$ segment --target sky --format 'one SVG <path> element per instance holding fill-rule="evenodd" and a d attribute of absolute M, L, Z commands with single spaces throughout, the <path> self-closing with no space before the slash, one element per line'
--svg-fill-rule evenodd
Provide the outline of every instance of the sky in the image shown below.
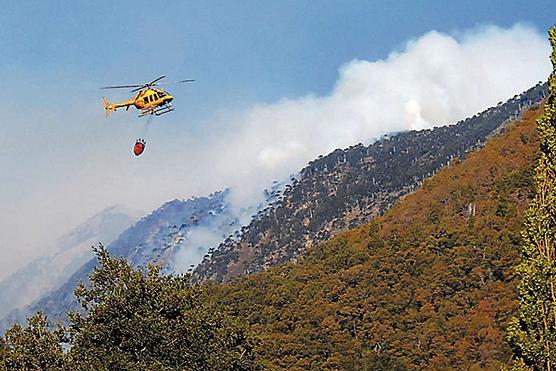
<path fill-rule="evenodd" d="M 549 71 L 546 29 L 553 24 L 554 1 L 468 1 L 464 2 L 426 1 L 213 1 L 178 2 L 126 1 L 64 2 L 29 1 L 4 3 L 0 17 L 0 130 L 0 279 L 28 260 L 46 252 L 58 237 L 103 208 L 116 204 L 149 212 L 167 200 L 207 194 L 231 186 L 238 207 L 252 201 L 270 181 L 286 177 L 320 154 L 361 142 L 369 143 L 384 132 L 423 128 L 457 121 L 524 90 L 545 77 Z M 115 101 L 129 99 L 128 91 L 99 91 L 100 86 L 139 83 L 166 75 L 169 80 L 196 79 L 192 84 L 170 86 L 176 111 L 152 120 L 136 118 L 136 112 L 117 111 L 106 120 L 100 97 Z M 147 139 L 146 152 L 139 158 L 133 157 L 132 146 L 138 136 Z"/>

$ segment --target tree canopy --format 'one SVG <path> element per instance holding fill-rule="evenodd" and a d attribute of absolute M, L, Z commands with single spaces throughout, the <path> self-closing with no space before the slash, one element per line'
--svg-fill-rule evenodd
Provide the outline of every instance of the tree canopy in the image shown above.
<path fill-rule="evenodd" d="M 522 360 L 522 368 L 554 370 L 556 366 L 556 25 L 548 31 L 553 49 L 551 58 L 554 68 L 549 80 L 550 94 L 544 108 L 544 113 L 538 120 L 538 129 L 540 137 L 540 156 L 535 169 L 535 195 L 526 214 L 522 250 L 523 262 L 517 267 L 521 280 L 519 287 L 519 312 L 509 328 L 509 337 L 518 358 Z"/>
<path fill-rule="evenodd" d="M 75 291 L 83 310 L 70 313 L 70 323 L 53 332 L 49 330 L 46 318 L 40 314 L 30 318 L 26 327 L 16 325 L 6 332 L 6 338 L 0 347 L 1 363 L 6 369 L 137 370 L 173 370 L 177 369 L 198 370 L 212 369 L 225 370 L 247 370 L 255 368 L 256 362 L 253 350 L 255 343 L 240 322 L 227 314 L 228 310 L 212 300 L 204 287 L 190 284 L 189 276 L 161 275 L 157 266 L 149 266 L 146 271 L 133 268 L 125 259 L 116 259 L 110 256 L 103 246 L 96 249 L 99 264 L 90 277 L 90 285 L 81 284 Z"/>

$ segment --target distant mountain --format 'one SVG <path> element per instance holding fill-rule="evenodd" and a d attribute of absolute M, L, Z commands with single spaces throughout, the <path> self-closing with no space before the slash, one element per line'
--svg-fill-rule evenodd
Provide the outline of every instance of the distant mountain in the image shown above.
<path fill-rule="evenodd" d="M 120 206 L 112 206 L 101 211 L 81 224 L 66 235 L 59 239 L 51 249 L 49 254 L 36 259 L 0 281 L 0 318 L 12 310 L 28 305 L 49 291 L 58 287 L 63 283 L 92 256 L 91 245 L 100 242 L 110 243 L 124 230 L 130 226 L 137 218 L 137 213 L 126 209 Z"/>
<path fill-rule="evenodd" d="M 120 234 L 118 238 L 107 246 L 108 251 L 115 256 L 124 257 L 135 266 L 143 267 L 150 263 L 159 264 L 165 272 L 185 272 L 200 262 L 211 246 L 217 245 L 240 227 L 240 220 L 245 219 L 243 214 L 251 215 L 257 212 L 257 208 L 244 210 L 234 210 L 228 201 L 229 191 L 222 191 L 203 197 L 194 198 L 187 200 L 174 200 L 166 203 Z M 77 306 L 73 293 L 78 282 L 84 281 L 97 264 L 96 258 L 91 258 L 90 253 L 72 275 L 59 285 L 58 288 L 31 305 L 21 310 L 13 311 L 0 322 L 0 327 L 5 327 L 14 322 L 24 320 L 27 315 L 40 309 L 52 318 L 63 318 L 66 311 Z"/>
<path fill-rule="evenodd" d="M 262 211 L 249 225 L 244 227 L 238 237 L 232 236 L 225 241 L 194 270 L 194 277 L 200 280 L 228 281 L 236 277 L 264 270 L 269 267 L 295 259 L 312 246 L 328 239 L 337 233 L 367 222 L 385 211 L 402 196 L 416 189 L 426 179 L 457 158 L 464 158 L 467 152 L 482 146 L 487 139 L 532 106 L 538 105 L 548 94 L 547 84 L 540 83 L 531 89 L 507 101 L 456 124 L 427 130 L 406 132 L 385 137 L 370 146 L 356 145 L 343 150 L 339 149 L 310 163 L 301 171 L 300 178 L 288 186 L 278 201 Z"/>

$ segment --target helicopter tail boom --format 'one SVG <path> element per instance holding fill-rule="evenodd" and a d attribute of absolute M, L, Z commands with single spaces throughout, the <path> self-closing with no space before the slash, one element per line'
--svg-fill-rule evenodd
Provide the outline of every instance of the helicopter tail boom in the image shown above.
<path fill-rule="evenodd" d="M 134 105 L 134 101 L 132 100 L 119 103 L 111 103 L 107 101 L 105 97 L 103 97 L 103 102 L 105 107 L 106 113 L 106 117 L 108 117 L 111 111 L 116 111 L 118 107 L 119 108 L 124 107 L 128 110 L 130 106 Z"/>

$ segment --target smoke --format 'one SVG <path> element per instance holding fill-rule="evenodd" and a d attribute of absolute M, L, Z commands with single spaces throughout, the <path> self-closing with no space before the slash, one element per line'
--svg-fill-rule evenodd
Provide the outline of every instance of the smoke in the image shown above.
<path fill-rule="evenodd" d="M 549 47 L 543 36 L 527 26 L 519 24 L 507 29 L 489 26 L 454 35 L 448 35 L 433 31 L 408 42 L 403 49 L 393 52 L 385 59 L 376 61 L 354 60 L 341 67 L 336 85 L 330 95 L 319 97 L 311 95 L 295 99 L 285 99 L 273 104 L 262 104 L 234 117 L 226 117 L 225 126 L 219 128 L 219 136 L 211 139 L 209 149 L 219 148 L 218 155 L 212 159 L 208 153 L 213 171 L 225 179 L 231 188 L 234 201 L 240 206 L 252 201 L 254 194 L 275 179 L 282 179 L 301 168 L 310 160 L 335 149 L 362 142 L 369 143 L 384 133 L 429 128 L 455 122 L 470 116 L 529 88 L 547 77 L 550 70 L 548 58 Z"/>
<path fill-rule="evenodd" d="M 211 227 L 197 227 L 188 232 L 185 237 L 186 241 L 180 249 L 175 258 L 173 270 L 178 273 L 185 273 L 187 269 L 198 264 L 202 261 L 203 257 L 208 251 L 209 247 L 218 246 L 227 236 L 220 234 Z"/>
<path fill-rule="evenodd" d="M 275 202 L 286 186 L 291 179 L 287 181 L 273 183 L 262 202 L 258 203 L 252 203 L 260 197 L 256 194 L 249 200 L 250 206 L 246 208 L 234 205 L 230 192 L 227 192 L 223 200 L 223 207 L 220 214 L 214 214 L 206 220 L 201 220 L 198 225 L 191 227 L 184 236 L 178 250 L 175 255 L 170 268 L 173 272 L 180 273 L 184 273 L 200 263 L 211 248 L 215 248 L 228 237 L 232 235 L 236 239 L 241 235 L 240 230 L 242 226 L 246 225 L 262 210 L 271 203 Z"/>
<path fill-rule="evenodd" d="M 309 161 L 332 150 L 360 143 L 369 143 L 385 133 L 424 128 L 456 122 L 507 99 L 545 79 L 550 71 L 549 46 L 544 35 L 529 26 L 519 24 L 507 29 L 491 26 L 479 27 L 469 31 L 447 34 L 432 31 L 410 41 L 383 59 L 374 61 L 353 60 L 340 67 L 337 82 L 329 94 L 286 98 L 274 103 L 257 104 L 244 112 L 219 112 L 208 122 L 197 123 L 195 133 L 190 130 L 192 123 L 178 127 L 172 125 L 187 108 L 155 120 L 148 130 L 146 152 L 137 160 L 131 152 L 132 142 L 138 133 L 137 120 L 130 115 L 113 116 L 106 125 L 102 111 L 86 102 L 73 113 L 50 107 L 48 112 L 23 113 L 9 122 L 19 133 L 1 147 L 0 167 L 7 170 L 0 175 L 4 189 L 0 196 L 0 206 L 4 211 L 0 217 L 0 244 L 3 256 L 0 270 L 6 274 L 27 257 L 37 255 L 43 239 L 65 230 L 107 205 L 120 204 L 149 210 L 172 198 L 185 198 L 231 187 L 231 201 L 238 214 L 263 199 L 261 190 L 269 186 L 273 180 L 282 180 L 301 169 Z M 194 245 L 214 244 L 214 239 L 199 232 Z M 49 146 L 45 149 L 43 136 L 49 137 Z"/>

